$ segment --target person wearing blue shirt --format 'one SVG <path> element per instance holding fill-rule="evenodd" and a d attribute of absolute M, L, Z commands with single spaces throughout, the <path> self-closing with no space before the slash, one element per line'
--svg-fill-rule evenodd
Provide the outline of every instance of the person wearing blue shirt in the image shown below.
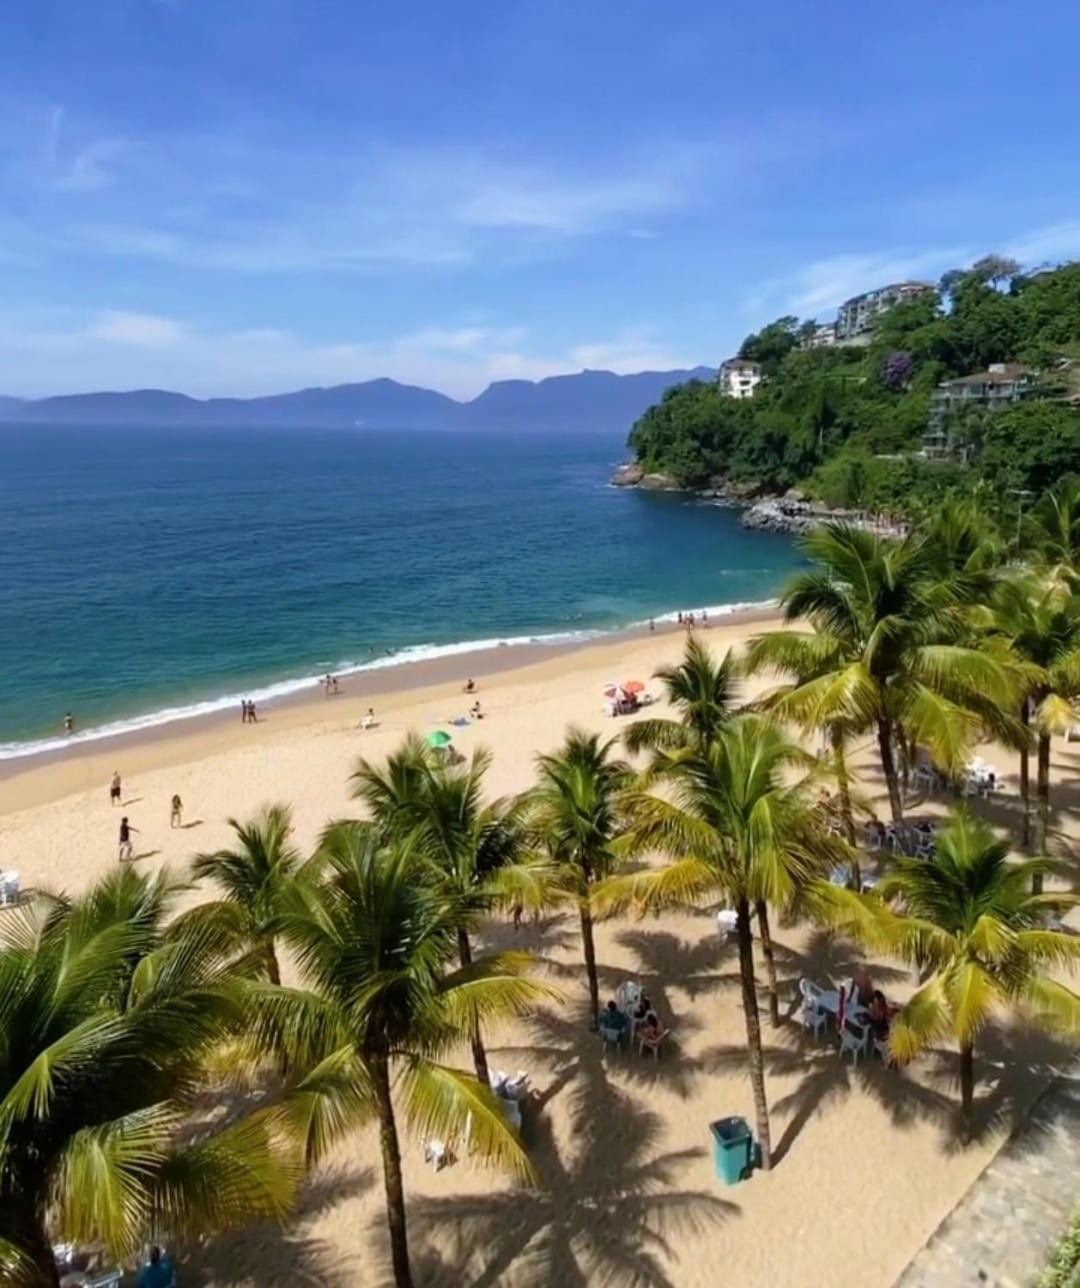
<path fill-rule="evenodd" d="M 600 1027 L 615 1036 L 620 1043 L 624 1039 L 628 1023 L 626 1015 L 617 1006 L 614 1000 L 608 1002 L 606 1010 L 602 1014 L 600 1020 Z"/>
<path fill-rule="evenodd" d="M 174 1269 L 171 1260 L 167 1255 L 163 1255 L 159 1247 L 153 1246 L 150 1252 L 149 1261 L 141 1267 L 137 1279 L 137 1288 L 175 1288 L 176 1281 Z"/>

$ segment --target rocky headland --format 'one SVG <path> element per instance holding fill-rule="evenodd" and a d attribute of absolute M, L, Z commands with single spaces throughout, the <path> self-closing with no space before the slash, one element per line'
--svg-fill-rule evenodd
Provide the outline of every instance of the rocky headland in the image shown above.
<path fill-rule="evenodd" d="M 887 535 L 903 536 L 904 527 L 885 516 L 870 514 L 864 511 L 834 508 L 808 498 L 798 489 L 793 488 L 781 494 L 768 491 L 757 481 L 734 481 L 719 477 L 712 478 L 705 488 L 688 488 L 669 474 L 647 472 L 638 463 L 630 462 L 618 466 L 611 481 L 615 486 L 657 491 L 689 491 L 702 500 L 713 504 L 741 509 L 740 523 L 744 528 L 800 535 L 828 522 L 844 522 Z"/>

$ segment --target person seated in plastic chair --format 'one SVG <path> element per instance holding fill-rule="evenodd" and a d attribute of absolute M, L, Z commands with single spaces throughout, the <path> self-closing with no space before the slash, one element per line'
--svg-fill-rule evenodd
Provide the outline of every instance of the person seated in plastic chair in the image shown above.
<path fill-rule="evenodd" d="M 148 1262 L 141 1267 L 137 1279 L 137 1288 L 175 1288 L 176 1282 L 175 1271 L 170 1258 L 163 1254 L 159 1247 L 155 1246 L 151 1248 Z"/>
<path fill-rule="evenodd" d="M 612 1000 L 607 1003 L 606 1010 L 602 1012 L 599 1021 L 599 1027 L 604 1043 L 612 1042 L 622 1045 L 625 1039 L 629 1023 L 626 1015 L 619 1008 L 616 1001 Z"/>
<path fill-rule="evenodd" d="M 654 1011 L 650 1011 L 637 1026 L 636 1037 L 639 1044 L 639 1053 L 643 1055 L 645 1051 L 651 1051 L 657 1056 L 661 1043 L 668 1031 L 663 1027 Z"/>

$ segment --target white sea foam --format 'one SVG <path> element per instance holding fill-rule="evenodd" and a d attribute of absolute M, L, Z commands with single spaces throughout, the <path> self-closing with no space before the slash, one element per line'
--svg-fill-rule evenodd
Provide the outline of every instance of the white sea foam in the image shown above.
<path fill-rule="evenodd" d="M 327 671 L 339 677 L 495 649 L 528 646 L 554 646 L 588 642 L 646 626 L 648 618 L 613 629 L 589 629 L 543 634 L 500 637 L 438 645 L 430 644 L 415 645 L 362 662 L 345 662 L 320 668 L 319 673 L 183 705 L 167 707 L 141 715 L 90 727 L 70 735 L 56 736 L 31 741 L 0 743 L 0 761 L 34 756 L 233 709 L 245 698 L 261 705 L 317 687 Z M 719 618 L 735 613 L 773 607 L 779 602 L 774 599 L 708 606 L 684 610 Z M 678 611 L 655 616 L 654 622 L 676 623 Z"/>

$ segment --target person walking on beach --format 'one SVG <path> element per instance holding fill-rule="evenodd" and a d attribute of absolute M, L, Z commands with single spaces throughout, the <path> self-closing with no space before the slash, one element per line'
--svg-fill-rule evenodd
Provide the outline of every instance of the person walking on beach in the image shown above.
<path fill-rule="evenodd" d="M 119 831 L 119 849 L 118 856 L 120 862 L 131 860 L 133 856 L 133 846 L 130 835 L 139 831 L 130 825 L 128 817 L 124 816 L 121 820 Z"/>
<path fill-rule="evenodd" d="M 182 826 L 182 815 L 183 807 L 182 800 L 179 794 L 174 794 L 171 801 L 170 824 L 170 828 L 177 828 Z"/>
<path fill-rule="evenodd" d="M 122 781 L 119 772 L 115 771 L 111 780 L 109 795 L 111 806 L 119 806 L 121 802 Z"/>
<path fill-rule="evenodd" d="M 257 723 L 256 705 L 254 700 L 249 700 L 247 705 L 248 709 L 249 722 L 253 723 Z"/>
<path fill-rule="evenodd" d="M 64 718 L 64 728 L 65 734 L 70 735 L 74 732 L 74 719 L 71 713 L 67 712 Z"/>
<path fill-rule="evenodd" d="M 246 699 L 242 699 L 241 704 L 241 715 L 242 723 L 248 723 L 248 703 Z"/>

